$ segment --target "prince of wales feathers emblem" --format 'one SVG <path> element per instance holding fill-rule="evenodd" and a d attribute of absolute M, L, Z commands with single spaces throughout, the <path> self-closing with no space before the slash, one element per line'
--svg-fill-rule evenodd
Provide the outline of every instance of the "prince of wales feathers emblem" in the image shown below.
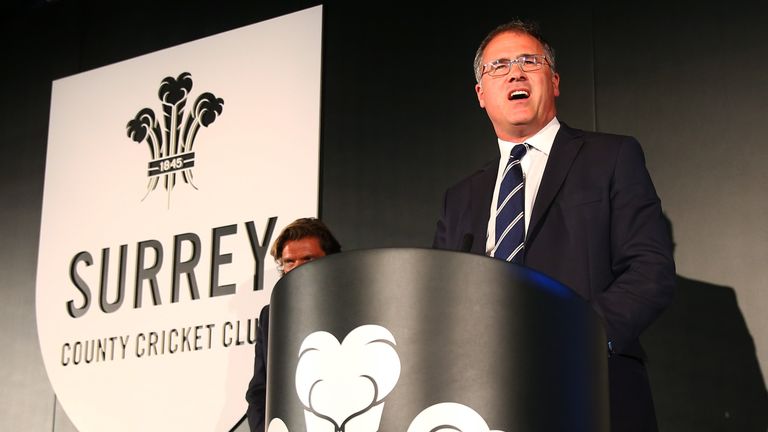
<path fill-rule="evenodd" d="M 147 191 L 142 200 L 158 187 L 161 177 L 168 194 L 168 207 L 170 207 L 170 194 L 176 183 L 176 176 L 180 175 L 182 180 L 197 189 L 193 182 L 194 153 L 193 146 L 200 127 L 207 127 L 214 122 L 222 112 L 224 102 L 222 98 L 217 98 L 213 93 L 205 92 L 196 99 L 185 119 L 184 117 L 185 105 L 193 84 L 190 73 L 184 72 L 176 78 L 169 76 L 162 80 L 158 94 L 163 110 L 163 122 L 162 126 L 151 108 L 144 108 L 137 113 L 134 119 L 130 120 L 127 125 L 127 136 L 137 143 L 146 141 L 152 158 L 148 164 L 148 179 Z"/>

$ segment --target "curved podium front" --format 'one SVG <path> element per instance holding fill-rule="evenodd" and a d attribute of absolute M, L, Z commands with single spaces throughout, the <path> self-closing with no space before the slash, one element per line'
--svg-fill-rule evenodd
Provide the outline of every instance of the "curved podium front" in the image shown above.
<path fill-rule="evenodd" d="M 585 301 L 563 285 L 535 271 L 487 257 L 455 252 L 421 249 L 375 249 L 340 253 L 302 266 L 281 279 L 272 293 L 268 360 L 267 431 L 353 432 L 520 431 L 608 432 L 609 425 L 606 336 L 600 319 Z"/>

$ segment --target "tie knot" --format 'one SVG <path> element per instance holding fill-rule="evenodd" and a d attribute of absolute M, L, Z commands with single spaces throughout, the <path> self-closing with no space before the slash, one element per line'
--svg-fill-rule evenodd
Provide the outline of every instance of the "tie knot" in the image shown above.
<path fill-rule="evenodd" d="M 512 158 L 516 160 L 521 160 L 524 155 L 526 154 L 527 150 L 527 145 L 525 144 L 520 144 L 513 146 L 513 147 L 510 153 L 510 158 Z"/>

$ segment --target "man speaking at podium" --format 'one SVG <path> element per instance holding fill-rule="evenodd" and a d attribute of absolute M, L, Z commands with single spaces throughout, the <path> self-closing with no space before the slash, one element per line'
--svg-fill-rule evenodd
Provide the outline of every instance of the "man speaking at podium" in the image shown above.
<path fill-rule="evenodd" d="M 469 251 L 521 264 L 557 279 L 589 301 L 604 321 L 609 342 L 609 367 L 611 430 L 617 432 L 658 430 L 639 336 L 657 317 L 673 298 L 675 275 L 671 240 L 664 228 L 661 205 L 649 175 L 639 143 L 632 137 L 590 132 L 570 128 L 556 118 L 555 98 L 559 95 L 559 76 L 555 68 L 554 52 L 531 23 L 513 21 L 492 31 L 480 45 L 475 58 L 476 93 L 480 106 L 485 109 L 498 138 L 500 157 L 446 191 L 443 210 L 436 229 L 434 248 Z"/>

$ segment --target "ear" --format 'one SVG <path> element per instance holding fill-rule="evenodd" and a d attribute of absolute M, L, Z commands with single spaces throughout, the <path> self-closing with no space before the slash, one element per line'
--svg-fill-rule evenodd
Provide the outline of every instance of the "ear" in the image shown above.
<path fill-rule="evenodd" d="M 481 108 L 485 108 L 484 95 L 484 91 L 482 87 L 481 83 L 479 83 L 475 85 L 475 89 L 479 104 Z"/>
<path fill-rule="evenodd" d="M 552 76 L 553 92 L 554 96 L 557 97 L 560 95 L 559 86 L 560 79 L 559 74 L 555 72 Z"/>

